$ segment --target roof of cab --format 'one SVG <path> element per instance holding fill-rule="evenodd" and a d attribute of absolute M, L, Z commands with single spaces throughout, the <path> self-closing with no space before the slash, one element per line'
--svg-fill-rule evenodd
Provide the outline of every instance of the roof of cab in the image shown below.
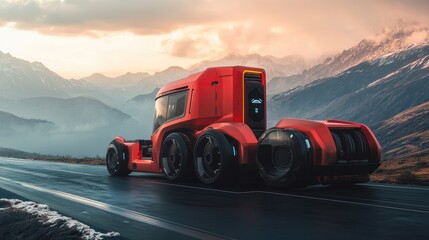
<path fill-rule="evenodd" d="M 222 67 L 217 67 L 207 68 L 206 70 L 190 75 L 186 77 L 169 83 L 163 86 L 159 91 L 156 96 L 156 98 L 174 92 L 187 89 L 190 84 L 194 82 L 202 75 L 206 72 L 211 70 L 224 69 L 229 69 L 246 68 L 258 70 L 264 70 L 258 68 L 239 66 L 224 66 Z"/>

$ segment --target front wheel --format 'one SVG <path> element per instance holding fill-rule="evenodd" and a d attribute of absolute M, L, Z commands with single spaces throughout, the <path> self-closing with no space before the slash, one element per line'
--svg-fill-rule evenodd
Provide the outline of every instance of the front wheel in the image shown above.
<path fill-rule="evenodd" d="M 218 131 L 214 130 L 208 130 L 199 137 L 195 146 L 194 163 L 196 174 L 200 181 L 207 184 L 218 185 L 227 182 L 232 176 L 232 169 L 235 163 L 237 152 L 236 147 L 229 141 L 225 135 Z"/>
<path fill-rule="evenodd" d="M 126 176 L 130 174 L 131 172 L 128 168 L 128 162 L 127 155 L 125 151 L 124 147 L 122 144 L 115 140 L 113 140 L 109 145 L 107 149 L 106 158 L 106 163 L 107 169 L 110 175 L 115 176 Z"/>

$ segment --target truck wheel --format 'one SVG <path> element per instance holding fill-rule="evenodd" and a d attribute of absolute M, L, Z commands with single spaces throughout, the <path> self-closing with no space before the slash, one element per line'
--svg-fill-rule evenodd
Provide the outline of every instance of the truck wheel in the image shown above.
<path fill-rule="evenodd" d="M 187 137 L 183 134 L 179 133 L 170 133 L 165 139 L 162 144 L 161 149 L 160 163 L 164 173 L 165 177 L 169 180 L 182 180 L 185 178 L 189 177 L 192 172 L 190 157 L 189 145 L 189 141 Z"/>
<path fill-rule="evenodd" d="M 106 158 L 106 165 L 109 173 L 113 176 L 126 176 L 130 174 L 131 172 L 128 168 L 128 158 L 123 145 L 114 139 L 109 145 L 107 149 Z"/>
<path fill-rule="evenodd" d="M 291 129 L 281 129 L 273 128 L 264 133 L 258 142 L 257 153 L 257 165 L 261 176 L 267 185 L 274 187 L 284 188 L 291 187 L 302 187 L 307 185 L 308 173 L 310 166 L 310 143 L 306 136 L 298 131 Z"/>
<path fill-rule="evenodd" d="M 196 174 L 200 181 L 207 184 L 218 185 L 226 182 L 230 179 L 236 154 L 236 149 L 226 137 L 225 135 L 218 131 L 214 130 L 208 130 L 199 137 L 195 146 L 194 163 Z"/>

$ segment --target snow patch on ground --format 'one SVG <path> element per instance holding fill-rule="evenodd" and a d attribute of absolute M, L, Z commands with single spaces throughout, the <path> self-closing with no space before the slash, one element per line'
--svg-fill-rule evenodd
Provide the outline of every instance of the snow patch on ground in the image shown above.
<path fill-rule="evenodd" d="M 82 235 L 82 239 L 89 240 L 99 240 L 103 239 L 107 237 L 115 237 L 120 235 L 116 232 L 112 232 L 104 233 L 98 232 L 90 228 L 89 226 L 71 218 L 60 215 L 57 211 L 51 211 L 47 205 L 28 201 L 23 201 L 16 199 L 10 199 L 0 198 L 0 206 L 3 206 L 3 208 L 0 207 L 0 211 L 10 210 L 18 212 L 26 213 L 36 218 L 38 222 L 46 226 L 47 225 L 52 228 L 65 228 L 74 229 L 78 231 Z"/>

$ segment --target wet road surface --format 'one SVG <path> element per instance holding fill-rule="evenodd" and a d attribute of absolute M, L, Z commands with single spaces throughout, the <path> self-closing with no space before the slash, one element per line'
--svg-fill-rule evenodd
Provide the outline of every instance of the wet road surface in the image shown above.
<path fill-rule="evenodd" d="M 48 205 L 53 209 L 63 214 L 74 218 L 96 229 L 119 232 L 123 239 L 347 239 L 426 239 L 429 235 L 429 187 L 376 184 L 361 184 L 349 187 L 316 186 L 297 190 L 282 191 L 270 190 L 259 184 L 252 184 L 221 188 L 210 188 L 198 183 L 175 184 L 167 181 L 161 176 L 150 174 L 133 173 L 127 177 L 119 178 L 109 176 L 105 166 L 82 165 L 4 158 L 0 157 L 0 188 L 27 199 Z M 0 191 L 0 198 L 5 197 L 6 193 Z"/>

